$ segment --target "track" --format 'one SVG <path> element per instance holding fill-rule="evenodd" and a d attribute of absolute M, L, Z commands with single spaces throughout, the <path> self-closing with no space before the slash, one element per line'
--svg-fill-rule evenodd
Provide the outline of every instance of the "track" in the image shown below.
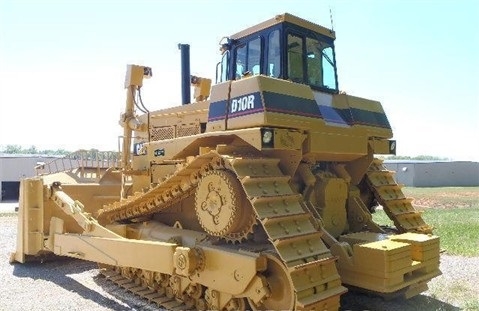
<path fill-rule="evenodd" d="M 421 215 L 412 205 L 412 198 L 407 198 L 401 190 L 402 186 L 396 183 L 394 179 L 394 172 L 387 170 L 383 164 L 383 160 L 379 159 L 374 159 L 369 168 L 367 174 L 367 182 L 377 201 L 381 205 L 388 216 L 394 223 L 399 232 L 414 232 L 427 234 L 432 233 L 432 228 L 426 224 Z"/>
<path fill-rule="evenodd" d="M 266 300 L 263 305 L 251 307 L 261 309 L 335 310 L 339 309 L 339 298 L 346 290 L 342 285 L 335 264 L 335 259 L 321 239 L 321 229 L 316 221 L 306 209 L 301 195 L 295 193 L 289 184 L 290 177 L 283 174 L 279 167 L 279 159 L 255 157 L 234 157 L 211 152 L 182 165 L 174 175 L 144 193 L 137 193 L 127 199 L 104 207 L 99 216 L 99 221 L 105 223 L 135 218 L 158 212 L 185 198 L 193 192 L 204 175 L 214 170 L 218 171 L 233 172 L 239 180 L 256 216 L 257 222 L 264 229 L 274 254 L 267 254 L 272 269 L 266 277 L 273 284 L 279 281 L 286 288 L 290 288 L 289 295 L 277 294 L 273 288 L 271 296 L 282 297 L 279 305 L 276 297 Z M 204 294 L 209 291 L 197 283 L 192 290 L 186 289 L 182 294 L 171 290 L 171 280 L 176 276 L 160 275 L 150 272 L 126 268 L 102 269 L 103 274 L 119 285 L 167 309 L 175 310 L 196 309 L 200 310 L 209 308 Z M 232 304 L 227 309 L 235 310 L 243 308 L 244 299 L 231 299 Z"/>

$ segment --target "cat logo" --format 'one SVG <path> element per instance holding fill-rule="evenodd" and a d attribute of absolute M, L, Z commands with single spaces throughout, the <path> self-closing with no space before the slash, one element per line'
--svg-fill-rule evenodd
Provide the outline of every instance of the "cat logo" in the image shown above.
<path fill-rule="evenodd" d="M 238 98 L 232 99 L 231 104 L 231 112 L 229 113 L 234 113 L 241 112 L 253 109 L 255 108 L 254 102 L 255 100 L 255 95 L 246 95 L 248 96 L 243 96 Z"/>
<path fill-rule="evenodd" d="M 144 145 L 144 142 L 140 142 L 142 143 L 135 143 L 134 146 L 133 154 L 136 156 L 141 155 L 146 155 L 147 153 L 146 145 Z"/>
<path fill-rule="evenodd" d="M 165 152 L 164 148 L 160 148 L 162 149 L 158 149 L 154 150 L 154 156 L 156 157 L 160 157 L 165 156 Z"/>

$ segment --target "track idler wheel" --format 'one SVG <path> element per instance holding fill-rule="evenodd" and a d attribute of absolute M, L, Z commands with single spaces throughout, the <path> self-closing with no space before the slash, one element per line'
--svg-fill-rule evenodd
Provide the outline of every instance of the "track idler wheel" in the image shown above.
<path fill-rule="evenodd" d="M 296 300 L 294 287 L 287 267 L 283 263 L 280 259 L 273 254 L 266 254 L 267 260 L 267 269 L 262 273 L 265 277 L 270 291 L 269 297 L 264 300 L 261 305 L 257 305 L 249 299 L 248 301 L 252 310 L 293 310 Z"/>
<path fill-rule="evenodd" d="M 254 212 L 250 203 L 246 196 L 242 186 L 236 175 L 229 171 L 223 170 L 214 170 L 205 174 L 200 181 L 196 190 L 195 197 L 195 210 L 200 224 L 205 231 L 211 235 L 224 238 L 229 241 L 235 242 L 240 241 L 246 238 L 248 234 L 252 232 L 252 228 L 256 220 Z"/>

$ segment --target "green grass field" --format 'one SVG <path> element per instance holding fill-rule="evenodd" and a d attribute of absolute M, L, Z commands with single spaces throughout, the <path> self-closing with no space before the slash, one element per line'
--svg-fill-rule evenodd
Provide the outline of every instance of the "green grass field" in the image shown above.
<path fill-rule="evenodd" d="M 406 195 L 415 199 L 413 203 L 417 209 L 423 211 L 423 219 L 430 225 L 434 227 L 434 233 L 440 237 L 441 244 L 441 248 L 445 250 L 447 254 L 467 256 L 479 256 L 479 187 L 463 187 L 459 188 L 453 187 L 439 188 L 404 188 L 403 190 Z M 384 224 L 393 224 L 382 210 L 378 210 L 372 217 L 377 223 Z"/>

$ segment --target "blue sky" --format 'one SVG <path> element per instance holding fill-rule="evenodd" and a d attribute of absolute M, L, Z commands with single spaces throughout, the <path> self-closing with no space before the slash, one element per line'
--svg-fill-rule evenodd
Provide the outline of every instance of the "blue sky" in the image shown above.
<path fill-rule="evenodd" d="M 381 101 L 392 125 L 400 155 L 433 155 L 460 160 L 479 160 L 479 1 L 317 1 L 145 1 L 44 1 L 0 0 L 0 145 L 17 144 L 26 146 L 35 145 L 40 149 L 63 148 L 71 150 L 91 147 L 103 150 L 115 150 L 121 130 L 118 121 L 125 99 L 123 85 L 126 64 L 133 63 L 152 66 L 154 77 L 145 83 L 143 99 L 150 111 L 180 104 L 180 55 L 176 44 L 188 42 L 191 46 L 192 74 L 214 78 L 216 62 L 220 59 L 218 44 L 221 38 L 284 12 L 288 12 L 328 27 L 331 23 L 329 9 L 333 11 L 334 29 L 337 35 L 336 52 L 340 89 L 350 94 Z"/>

